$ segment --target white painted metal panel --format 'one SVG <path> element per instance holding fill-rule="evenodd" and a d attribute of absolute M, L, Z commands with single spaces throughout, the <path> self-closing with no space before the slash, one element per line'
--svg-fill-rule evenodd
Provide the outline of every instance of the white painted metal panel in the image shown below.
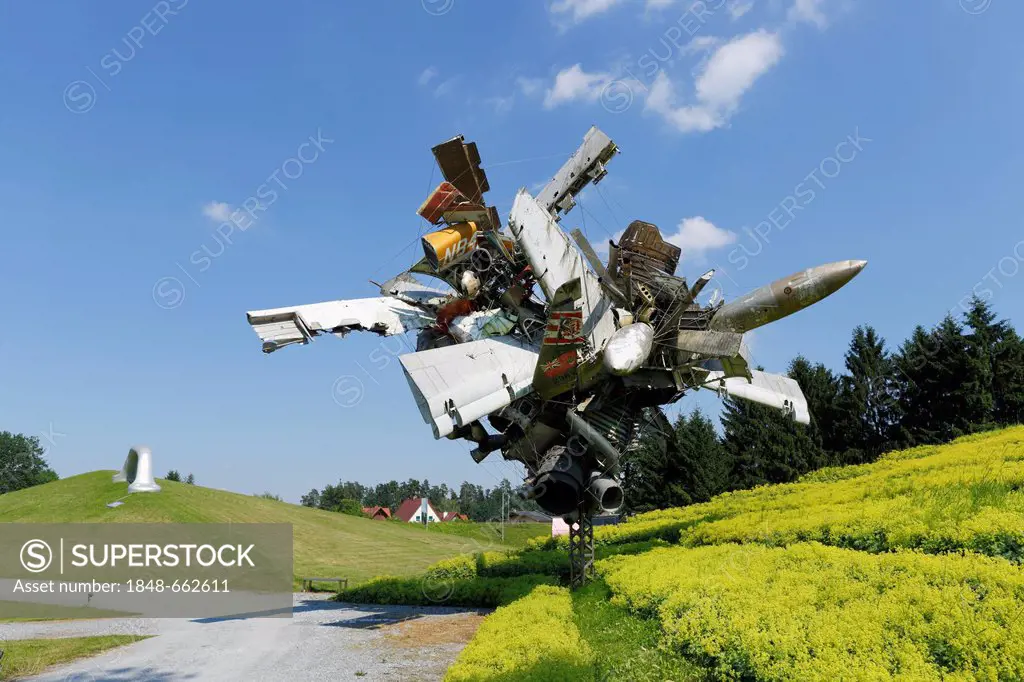
<path fill-rule="evenodd" d="M 248 312 L 247 317 L 250 324 L 264 343 L 265 353 L 291 343 L 307 343 L 314 336 L 324 333 L 332 333 L 342 336 L 353 330 L 363 330 L 374 331 L 383 335 L 392 335 L 426 327 L 434 323 L 434 316 L 422 309 L 392 297 L 370 298 L 328 302 Z"/>
<path fill-rule="evenodd" d="M 547 299 L 551 300 L 556 290 L 563 284 L 580 277 L 583 301 L 582 306 L 584 322 L 583 331 L 595 349 L 600 349 L 615 331 L 612 302 L 604 293 L 595 275 L 586 268 L 584 258 L 575 244 L 558 225 L 547 211 L 525 190 L 519 190 L 510 213 L 509 223 L 512 233 L 523 250 L 538 282 Z"/>
<path fill-rule="evenodd" d="M 508 337 L 491 337 L 486 339 L 402 355 L 400 361 L 424 421 L 432 426 L 435 438 L 447 437 L 456 427 L 468 424 L 503 407 L 532 390 L 532 380 L 538 356 L 536 348 L 525 343 Z"/>
<path fill-rule="evenodd" d="M 731 396 L 741 398 L 778 409 L 792 415 L 796 421 L 806 425 L 810 423 L 809 407 L 798 383 L 791 378 L 752 369 L 749 383 L 744 377 L 726 377 L 722 371 L 709 372 L 708 381 L 703 387 L 718 392 L 720 396 Z"/>

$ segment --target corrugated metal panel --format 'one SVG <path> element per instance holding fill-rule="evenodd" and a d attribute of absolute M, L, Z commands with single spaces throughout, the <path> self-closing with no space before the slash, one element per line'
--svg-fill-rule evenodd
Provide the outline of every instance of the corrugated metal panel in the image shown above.
<path fill-rule="evenodd" d="M 739 355 L 743 344 L 743 338 L 741 334 L 722 332 L 690 330 L 680 330 L 677 337 L 677 349 L 684 352 L 697 353 L 703 355 L 721 357 L 730 357 Z"/>

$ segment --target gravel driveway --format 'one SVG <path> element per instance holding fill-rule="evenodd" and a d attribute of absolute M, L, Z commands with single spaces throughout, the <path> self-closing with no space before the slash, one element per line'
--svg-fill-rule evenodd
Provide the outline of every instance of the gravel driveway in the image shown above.
<path fill-rule="evenodd" d="M 317 594 L 295 594 L 293 618 L 245 619 L 113 619 L 48 622 L 0 623 L 0 640 L 73 637 L 112 634 L 149 634 L 157 636 L 110 652 L 59 667 L 29 679 L 50 682 L 83 682 L 151 680 L 160 681 L 189 680 L 269 680 L 295 682 L 322 680 L 439 680 L 475 630 L 485 612 L 462 609 L 355 605 L 332 602 Z"/>

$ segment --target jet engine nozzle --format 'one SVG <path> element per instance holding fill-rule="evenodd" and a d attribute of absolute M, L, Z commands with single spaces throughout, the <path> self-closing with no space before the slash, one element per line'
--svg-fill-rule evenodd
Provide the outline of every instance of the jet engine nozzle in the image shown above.
<path fill-rule="evenodd" d="M 584 489 L 584 473 L 578 458 L 573 456 L 565 447 L 557 446 L 551 449 L 538 468 L 535 483 L 527 494 L 552 515 L 561 515 L 569 513 L 577 508 L 582 497 Z"/>
<path fill-rule="evenodd" d="M 599 508 L 605 511 L 612 513 L 616 512 L 622 506 L 624 499 L 624 494 L 622 489 L 618 482 L 612 478 L 604 476 L 597 476 L 591 482 L 587 491 L 589 499 Z"/>

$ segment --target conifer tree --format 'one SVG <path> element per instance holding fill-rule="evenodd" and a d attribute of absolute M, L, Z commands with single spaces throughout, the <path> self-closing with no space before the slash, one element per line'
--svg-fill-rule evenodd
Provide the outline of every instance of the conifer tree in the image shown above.
<path fill-rule="evenodd" d="M 837 463 L 837 455 L 846 450 L 846 443 L 840 430 L 838 400 L 841 380 L 821 363 L 812 364 L 801 354 L 791 362 L 787 373 L 789 377 L 797 381 L 801 388 L 807 401 L 811 422 L 807 429 L 809 437 L 823 450 L 831 463 Z"/>
<path fill-rule="evenodd" d="M 695 502 L 703 502 L 728 489 L 731 466 L 731 461 L 722 445 L 713 423 L 699 408 L 695 408 L 687 418 L 680 418 L 676 425 L 675 438 L 681 461 L 691 468 L 692 475 L 688 477 L 690 498 Z"/>
<path fill-rule="evenodd" d="M 841 457 L 841 463 L 870 462 L 892 445 L 897 411 L 897 397 L 891 360 L 885 348 L 884 341 L 871 326 L 858 326 L 854 331 L 845 358 L 845 364 L 848 374 L 842 376 L 837 403 L 839 430 L 845 443 L 845 452 Z"/>
<path fill-rule="evenodd" d="M 1024 423 L 1024 341 L 1013 328 L 1008 328 L 1004 336 L 997 342 L 993 351 L 993 392 L 994 404 L 993 417 L 998 424 L 1005 425 Z"/>
<path fill-rule="evenodd" d="M 997 322 L 995 314 L 987 303 L 974 295 L 964 316 L 967 373 L 962 382 L 962 390 L 964 418 L 971 423 L 973 429 L 979 430 L 991 427 L 994 423 L 994 386 L 995 354 L 996 344 L 1007 334 L 1008 326 L 1005 322 Z"/>
<path fill-rule="evenodd" d="M 722 420 L 725 434 L 723 446 L 732 463 L 731 489 L 749 488 L 760 484 L 790 482 L 807 472 L 820 467 L 825 463 L 824 453 L 808 434 L 806 428 L 774 408 L 731 397 L 726 399 Z"/>

